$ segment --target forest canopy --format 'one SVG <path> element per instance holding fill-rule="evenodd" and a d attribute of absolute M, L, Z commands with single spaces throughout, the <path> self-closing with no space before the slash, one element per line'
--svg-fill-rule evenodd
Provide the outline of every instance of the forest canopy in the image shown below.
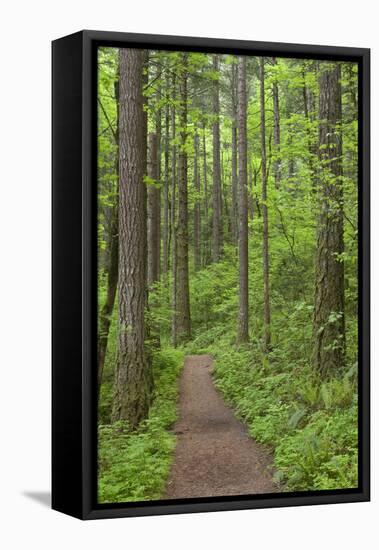
<path fill-rule="evenodd" d="M 98 377 L 99 473 L 98 496 L 100 503 L 162 499 L 176 443 L 172 427 L 177 415 L 178 382 L 184 356 L 208 353 L 216 360 L 212 379 L 224 399 L 246 425 L 251 437 L 272 452 L 275 483 L 281 491 L 351 488 L 357 485 L 358 225 L 358 67 L 356 63 L 283 58 L 133 49 L 100 48 L 98 52 Z"/>

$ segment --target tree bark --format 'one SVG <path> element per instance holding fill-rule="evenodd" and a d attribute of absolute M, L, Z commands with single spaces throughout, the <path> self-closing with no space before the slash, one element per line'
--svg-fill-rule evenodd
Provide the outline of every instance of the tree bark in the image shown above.
<path fill-rule="evenodd" d="M 148 283 L 149 287 L 158 281 L 159 275 L 159 205 L 159 195 L 160 191 L 157 187 L 158 171 L 158 143 L 156 134 L 151 133 L 148 137 L 148 154 L 147 173 L 148 177 L 154 180 L 155 184 L 149 184 L 147 190 L 147 229 L 148 273 Z"/>
<path fill-rule="evenodd" d="M 163 226 L 163 263 L 162 270 L 165 276 L 169 270 L 169 222 L 170 212 L 169 189 L 169 181 L 170 139 L 170 115 L 169 104 L 167 103 L 165 107 L 165 133 L 164 166 L 164 185 Z M 167 77 L 166 88 L 166 93 L 168 93 L 169 87 L 169 77 Z"/>
<path fill-rule="evenodd" d="M 238 146 L 237 141 L 237 67 L 235 63 L 231 64 L 232 76 L 231 82 L 232 92 L 232 206 L 231 210 L 232 220 L 232 237 L 235 244 L 238 242 L 238 167 L 237 150 Z"/>
<path fill-rule="evenodd" d="M 145 349 L 145 312 L 147 292 L 146 285 L 146 248 L 147 244 L 146 225 L 146 188 L 143 180 L 146 164 L 145 116 L 143 109 L 143 78 L 144 50 L 120 49 L 120 119 L 119 156 L 120 160 L 119 203 L 119 271 L 118 290 L 119 312 L 118 357 L 115 380 L 115 391 L 112 415 L 113 420 L 126 420 L 134 430 L 148 414 L 151 396 L 152 382 L 151 366 L 148 361 Z"/>
<path fill-rule="evenodd" d="M 274 125 L 274 146 L 275 150 L 274 173 L 275 185 L 278 190 L 280 185 L 281 173 L 280 146 L 280 117 L 279 96 L 279 92 L 278 83 L 275 77 L 272 85 L 273 101 Z M 278 62 L 274 56 L 272 59 L 274 66 Z"/>
<path fill-rule="evenodd" d="M 116 157 L 115 168 L 117 179 L 116 188 L 116 197 L 114 206 L 112 208 L 110 224 L 110 230 L 109 253 L 107 271 L 107 295 L 106 300 L 99 314 L 98 353 L 98 365 L 97 392 L 99 398 L 101 388 L 109 333 L 117 288 L 118 274 L 118 249 L 119 245 L 118 232 L 118 216 L 119 200 L 118 196 L 119 178 L 119 153 L 118 149 L 119 129 L 119 81 L 115 82 L 115 95 L 117 107 L 116 111 L 117 117 L 115 135 Z"/>
<path fill-rule="evenodd" d="M 271 342 L 270 319 L 270 298 L 269 275 L 269 226 L 267 200 L 267 172 L 266 149 L 266 136 L 265 113 L 265 79 L 264 58 L 260 57 L 260 107 L 261 113 L 260 117 L 261 121 L 260 127 L 261 141 L 261 163 L 262 185 L 262 202 L 263 224 L 263 268 L 264 290 L 264 346 L 266 350 L 269 350 Z"/>
<path fill-rule="evenodd" d="M 162 131 L 162 110 L 160 106 L 161 96 L 161 86 L 162 85 L 158 84 L 157 93 L 157 97 L 158 107 L 156 113 L 156 130 L 157 152 L 157 175 L 156 180 L 159 185 L 157 189 L 157 218 L 158 216 L 157 225 L 157 249 L 158 265 L 157 280 L 161 279 L 160 278 L 161 272 L 161 190 L 160 186 L 162 169 L 161 171 L 161 153 Z"/>
<path fill-rule="evenodd" d="M 177 252 L 176 209 L 176 190 L 177 184 L 176 180 L 177 176 L 177 152 L 175 143 L 176 135 L 176 112 L 175 108 L 176 92 L 176 80 L 174 74 L 172 84 L 173 105 L 171 112 L 171 121 L 173 145 L 172 148 L 172 183 L 171 206 L 171 237 L 172 259 L 172 320 L 171 327 L 172 343 L 175 348 L 177 345 Z"/>
<path fill-rule="evenodd" d="M 239 58 L 238 65 L 238 155 L 239 177 L 239 237 L 238 241 L 239 255 L 239 313 L 237 335 L 237 339 L 239 343 L 248 342 L 249 338 L 248 294 L 248 212 L 247 189 L 247 104 L 246 81 L 246 57 L 244 56 Z"/>
<path fill-rule="evenodd" d="M 213 113 L 214 120 L 213 121 L 213 215 L 212 230 L 213 234 L 212 251 L 212 258 L 215 263 L 220 260 L 222 248 L 222 217 L 221 207 L 222 199 L 221 182 L 220 159 L 220 119 L 219 81 L 218 79 L 213 82 L 213 93 L 212 97 Z M 219 71 L 219 59 L 218 55 L 213 55 L 213 70 L 217 72 Z"/>
<path fill-rule="evenodd" d="M 191 337 L 190 318 L 189 277 L 188 252 L 188 175 L 186 143 L 187 139 L 187 98 L 188 62 L 188 54 L 184 53 L 181 56 L 182 67 L 180 68 L 182 72 L 180 82 L 180 138 L 179 161 L 178 210 L 177 243 L 177 297 L 176 302 L 177 318 L 176 322 L 177 326 L 177 341 L 180 343 L 188 341 Z"/>
<path fill-rule="evenodd" d="M 119 245 L 118 232 L 118 196 L 115 205 L 112 210 L 111 228 L 109 257 L 107 273 L 107 293 L 106 300 L 99 314 L 98 352 L 98 378 L 97 382 L 98 396 L 100 395 L 101 386 L 103 374 L 108 341 L 109 332 L 117 288 L 118 272 L 118 249 Z"/>
<path fill-rule="evenodd" d="M 342 113 L 341 98 L 341 65 L 337 64 L 332 68 L 322 69 L 319 79 L 319 153 L 320 171 L 318 182 L 319 213 L 317 228 L 317 245 L 315 265 L 315 290 L 313 328 L 313 339 L 314 343 L 312 359 L 313 367 L 320 376 L 325 378 L 332 375 L 344 365 L 345 351 L 344 288 L 344 265 L 340 255 L 344 252 L 343 223 L 342 151 L 341 120 Z"/>
<path fill-rule="evenodd" d="M 315 164 L 315 159 L 317 159 L 318 151 L 317 143 L 313 143 L 312 136 L 311 124 L 313 121 L 313 116 L 314 106 L 313 104 L 314 100 L 313 95 L 311 90 L 307 87 L 305 77 L 305 70 L 304 68 L 302 74 L 304 83 L 303 84 L 303 99 L 304 113 L 306 121 L 306 128 L 309 157 L 308 164 L 310 173 L 311 181 L 311 188 L 313 193 L 317 193 L 317 186 Z"/>
<path fill-rule="evenodd" d="M 199 138 L 197 130 L 194 137 L 194 188 L 197 195 L 195 200 L 194 209 L 194 232 L 193 236 L 194 240 L 194 270 L 197 271 L 200 269 L 201 265 L 200 235 L 201 223 L 200 196 L 200 176 L 198 164 L 199 152 Z"/>
<path fill-rule="evenodd" d="M 210 253 L 209 249 L 210 233 L 209 209 L 208 198 L 208 184 L 207 161 L 206 136 L 206 129 L 205 120 L 203 120 L 203 135 L 202 133 L 203 141 L 202 147 L 203 159 L 203 175 L 204 197 L 204 205 L 203 228 L 202 232 L 203 234 L 203 265 L 204 267 L 208 265 L 210 260 Z"/>

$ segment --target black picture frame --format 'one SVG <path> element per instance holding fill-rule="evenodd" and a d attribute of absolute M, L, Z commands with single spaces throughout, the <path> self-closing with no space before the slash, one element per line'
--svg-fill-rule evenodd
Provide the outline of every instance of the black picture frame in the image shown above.
<path fill-rule="evenodd" d="M 370 498 L 370 240 L 370 49 L 202 38 L 150 35 L 85 30 L 52 42 L 52 116 L 53 245 L 52 340 L 52 508 L 81 519 L 113 518 L 118 517 L 306 505 L 366 501 Z M 357 61 L 359 69 L 359 272 L 359 487 L 355 489 L 273 494 L 251 496 L 223 497 L 102 505 L 96 503 L 97 464 L 96 459 L 96 195 L 96 108 L 97 50 L 98 46 L 106 46 L 195 51 L 348 61 Z"/>

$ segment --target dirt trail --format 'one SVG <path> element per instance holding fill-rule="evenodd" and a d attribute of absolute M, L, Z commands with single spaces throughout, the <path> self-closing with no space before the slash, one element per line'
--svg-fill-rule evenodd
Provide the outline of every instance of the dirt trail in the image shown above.
<path fill-rule="evenodd" d="M 215 388 L 211 375 L 213 360 L 208 354 L 186 357 L 180 383 L 179 418 L 174 427 L 174 431 L 178 436 L 177 446 L 164 498 L 177 498 L 253 494 L 279 492 L 270 475 L 271 459 L 262 447 L 250 438 L 244 425 L 236 419 L 231 409 L 227 407 Z"/>

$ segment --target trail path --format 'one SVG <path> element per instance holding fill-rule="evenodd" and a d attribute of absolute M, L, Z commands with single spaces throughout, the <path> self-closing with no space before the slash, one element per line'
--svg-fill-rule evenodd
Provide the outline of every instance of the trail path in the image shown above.
<path fill-rule="evenodd" d="M 215 387 L 211 376 L 213 361 L 210 355 L 197 355 L 186 357 L 180 382 L 179 417 L 174 427 L 174 431 L 178 436 L 174 459 L 166 489 L 165 498 L 180 498 L 231 495 L 256 494 L 279 492 L 270 475 L 271 459 L 267 452 L 258 444 L 250 438 L 244 425 L 236 419 L 231 409 L 227 407 Z"/>

